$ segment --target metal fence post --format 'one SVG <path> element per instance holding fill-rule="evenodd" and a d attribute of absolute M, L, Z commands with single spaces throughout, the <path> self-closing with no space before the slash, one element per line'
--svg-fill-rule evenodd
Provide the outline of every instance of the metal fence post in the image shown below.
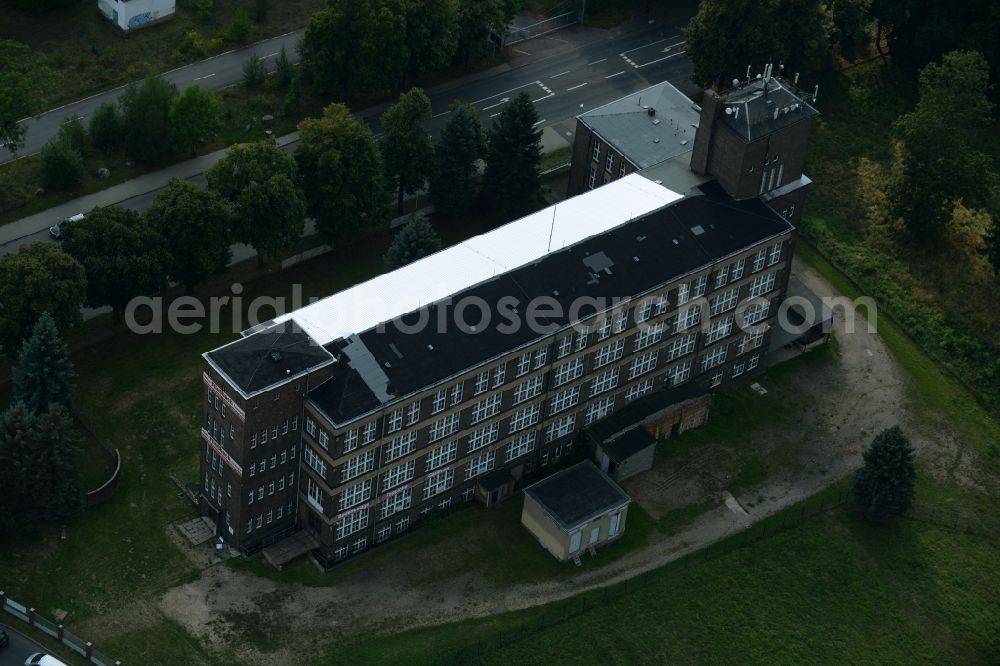
<path fill-rule="evenodd" d="M 32 607 L 27 609 L 28 621 L 29 626 L 34 626 L 35 622 L 36 612 L 35 614 L 35 609 Z"/>
<path fill-rule="evenodd" d="M 85 658 L 91 659 L 92 655 L 93 647 L 91 642 L 88 640 L 85 644 Z"/>
<path fill-rule="evenodd" d="M 6 608 L 6 596 L 5 591 L 1 590 L 0 591 L 0 610 L 2 610 Z"/>
<path fill-rule="evenodd" d="M 57 625 L 57 638 L 60 643 L 63 643 L 64 637 L 64 627 L 62 624 L 58 624 L 60 625 Z"/>

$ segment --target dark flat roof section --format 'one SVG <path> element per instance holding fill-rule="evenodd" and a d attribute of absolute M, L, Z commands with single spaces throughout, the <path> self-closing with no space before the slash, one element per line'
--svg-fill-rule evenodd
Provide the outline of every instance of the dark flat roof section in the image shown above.
<path fill-rule="evenodd" d="M 655 444 L 656 439 L 650 432 L 643 427 L 636 427 L 613 440 L 601 445 L 604 452 L 612 460 L 617 463 L 622 463 L 630 457 Z"/>
<path fill-rule="evenodd" d="M 631 500 L 625 492 L 590 461 L 584 461 L 569 468 L 556 473 L 526 488 L 524 492 L 538 502 L 549 515 L 564 529 L 572 528 L 593 517 Z"/>

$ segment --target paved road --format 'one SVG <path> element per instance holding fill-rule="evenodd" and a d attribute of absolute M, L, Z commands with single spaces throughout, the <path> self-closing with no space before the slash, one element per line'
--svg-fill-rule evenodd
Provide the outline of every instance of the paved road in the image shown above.
<path fill-rule="evenodd" d="M 28 657 L 37 652 L 47 652 L 44 648 L 27 637 L 19 633 L 11 627 L 7 625 L 0 624 L 0 628 L 4 629 L 10 638 L 10 642 L 6 648 L 0 648 L 0 666 L 23 666 L 24 662 Z"/>
<path fill-rule="evenodd" d="M 691 66 L 684 54 L 680 28 L 691 14 L 685 14 L 673 20 L 633 24 L 614 32 L 577 27 L 518 45 L 521 57 L 512 64 L 428 90 L 432 105 L 431 133 L 436 135 L 447 121 L 449 103 L 456 99 L 468 100 L 479 110 L 485 125 L 489 126 L 507 99 L 526 91 L 534 101 L 542 127 L 551 126 L 564 136 L 571 137 L 575 127 L 574 117 L 582 112 L 666 79 L 689 93 L 694 90 L 689 81 Z M 88 210 L 93 206 L 117 204 L 144 211 L 169 178 L 175 176 L 203 184 L 203 170 L 225 153 L 218 151 L 79 199 L 0 228 L 0 253 L 12 252 L 25 243 L 49 238 L 46 231 L 55 219 Z M 359 113 L 378 132 L 378 117 L 384 109 L 383 105 Z M 280 139 L 290 151 L 294 147 L 297 136 L 289 135 Z"/>
<path fill-rule="evenodd" d="M 283 46 L 289 58 L 295 63 L 298 59 L 297 45 L 303 31 L 299 30 L 253 44 L 247 47 L 234 50 L 167 72 L 163 76 L 177 85 L 182 90 L 193 82 L 207 89 L 219 89 L 229 86 L 242 80 L 242 66 L 251 53 L 255 52 L 271 64 Z M 121 86 L 48 111 L 36 118 L 31 118 L 21 121 L 27 130 L 25 146 L 16 154 L 22 156 L 37 153 L 58 131 L 61 124 L 73 118 L 81 118 L 86 123 L 93 112 L 104 102 L 116 100 L 125 91 L 125 86 Z M 0 164 L 16 157 L 6 149 L 0 146 Z"/>

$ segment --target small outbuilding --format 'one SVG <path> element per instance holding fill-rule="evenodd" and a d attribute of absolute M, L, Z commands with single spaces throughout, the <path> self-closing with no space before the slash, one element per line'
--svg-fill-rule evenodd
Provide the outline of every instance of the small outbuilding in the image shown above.
<path fill-rule="evenodd" d="M 652 467 L 654 459 L 656 444 L 656 438 L 644 427 L 638 426 L 608 441 L 600 442 L 595 445 L 595 457 L 602 471 L 608 474 L 613 480 L 620 482 Z"/>
<path fill-rule="evenodd" d="M 175 0 L 98 0 L 98 6 L 101 13 L 117 27 L 125 33 L 150 26 L 174 17 L 176 6 Z"/>
<path fill-rule="evenodd" d="M 624 532 L 630 497 L 610 478 L 599 470 L 591 461 L 587 460 L 560 471 L 524 489 L 525 498 L 522 513 L 522 524 L 534 535 L 541 545 L 560 561 L 572 559 L 579 564 L 580 555 L 585 550 L 595 555 L 596 549 L 621 537 Z"/>

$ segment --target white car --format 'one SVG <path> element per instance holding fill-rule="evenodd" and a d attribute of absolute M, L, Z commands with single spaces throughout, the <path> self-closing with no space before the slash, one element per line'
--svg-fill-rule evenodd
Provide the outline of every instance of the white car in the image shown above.
<path fill-rule="evenodd" d="M 61 230 L 62 225 L 77 222 L 85 219 L 85 214 L 79 213 L 69 217 L 63 218 L 58 221 L 54 225 L 49 228 L 49 234 L 55 239 L 60 239 L 62 231 Z"/>
<path fill-rule="evenodd" d="M 25 666 L 69 666 L 53 656 L 43 653 L 35 653 L 28 657 L 24 662 Z"/>

